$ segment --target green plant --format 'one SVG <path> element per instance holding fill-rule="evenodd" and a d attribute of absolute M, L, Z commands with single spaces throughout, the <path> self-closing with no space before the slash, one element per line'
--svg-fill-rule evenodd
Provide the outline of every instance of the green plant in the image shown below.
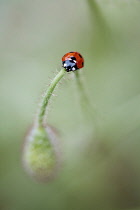
<path fill-rule="evenodd" d="M 28 173 L 34 177 L 36 179 L 40 181 L 46 181 L 52 178 L 56 173 L 59 166 L 59 162 L 60 156 L 59 147 L 56 133 L 52 126 L 48 125 L 45 121 L 46 109 L 48 105 L 50 99 L 56 86 L 66 73 L 66 69 L 62 68 L 52 81 L 43 98 L 39 111 L 37 115 L 37 120 L 34 122 L 32 127 L 28 133 L 26 137 L 26 138 L 23 151 L 23 159 L 24 165 Z M 80 99 L 81 105 L 83 112 L 86 116 L 90 110 L 89 103 L 85 93 L 84 90 L 82 83 L 80 79 L 79 71 L 75 71 L 74 74 L 75 74 L 76 82 L 78 87 L 78 91 L 80 95 Z"/>

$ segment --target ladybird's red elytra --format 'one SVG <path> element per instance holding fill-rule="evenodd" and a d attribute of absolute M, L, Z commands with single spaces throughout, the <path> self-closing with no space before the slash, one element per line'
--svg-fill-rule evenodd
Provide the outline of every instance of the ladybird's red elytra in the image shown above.
<path fill-rule="evenodd" d="M 74 71 L 76 70 L 84 67 L 84 60 L 81 54 L 77 52 L 69 52 L 65 54 L 62 58 L 62 67 L 64 67 L 68 73 L 70 71 Z"/>

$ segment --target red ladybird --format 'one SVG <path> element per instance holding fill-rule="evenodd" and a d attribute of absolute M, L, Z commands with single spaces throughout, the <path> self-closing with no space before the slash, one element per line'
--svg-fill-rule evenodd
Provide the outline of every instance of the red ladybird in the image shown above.
<path fill-rule="evenodd" d="M 84 65 L 84 60 L 80 53 L 76 52 L 68 52 L 70 53 L 66 53 L 62 58 L 62 65 L 66 70 L 67 72 L 72 71 L 74 71 L 83 67 Z"/>

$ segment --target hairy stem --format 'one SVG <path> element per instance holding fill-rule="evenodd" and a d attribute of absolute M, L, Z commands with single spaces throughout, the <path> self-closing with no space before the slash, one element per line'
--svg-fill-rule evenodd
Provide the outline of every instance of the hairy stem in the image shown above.
<path fill-rule="evenodd" d="M 46 92 L 46 93 L 42 101 L 38 116 L 38 125 L 41 126 L 43 125 L 44 115 L 45 117 L 46 108 L 48 104 L 50 98 L 54 90 L 54 89 L 60 80 L 64 75 L 66 71 L 65 71 L 64 67 L 63 70 L 62 68 L 58 74 L 57 74 L 51 83 L 47 91 Z"/>

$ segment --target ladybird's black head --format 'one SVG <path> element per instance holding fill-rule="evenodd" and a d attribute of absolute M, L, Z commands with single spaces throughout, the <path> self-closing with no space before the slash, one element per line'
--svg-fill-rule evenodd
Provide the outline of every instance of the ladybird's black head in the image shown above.
<path fill-rule="evenodd" d="M 72 71 L 74 71 L 78 69 L 75 61 L 76 60 L 75 57 L 72 57 L 68 60 L 66 60 L 62 62 L 62 66 L 66 69 L 67 72 Z"/>

